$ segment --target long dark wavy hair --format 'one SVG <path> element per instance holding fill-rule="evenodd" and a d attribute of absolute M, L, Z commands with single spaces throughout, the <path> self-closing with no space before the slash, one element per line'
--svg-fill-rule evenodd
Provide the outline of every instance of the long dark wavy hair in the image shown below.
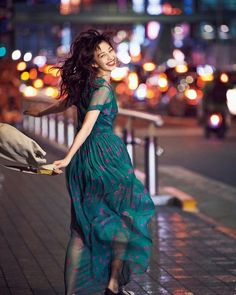
<path fill-rule="evenodd" d="M 89 30 L 82 32 L 75 38 L 70 47 L 69 57 L 66 58 L 62 64 L 63 65 L 56 67 L 59 69 L 61 77 L 60 90 L 60 94 L 59 98 L 63 97 L 68 100 L 68 103 L 75 103 L 79 101 L 84 107 L 88 107 L 88 92 L 91 87 L 98 87 L 94 81 L 96 76 L 98 72 L 98 68 L 92 67 L 92 63 L 94 62 L 94 51 L 98 48 L 99 44 L 103 41 L 107 42 L 113 49 L 114 47 L 111 40 L 113 32 L 100 32 L 94 29 L 89 29 Z"/>

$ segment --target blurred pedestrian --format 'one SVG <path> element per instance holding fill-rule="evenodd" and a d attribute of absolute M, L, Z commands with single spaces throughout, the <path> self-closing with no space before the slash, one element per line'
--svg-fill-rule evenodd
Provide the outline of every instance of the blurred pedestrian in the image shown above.
<path fill-rule="evenodd" d="M 86 295 L 104 292 L 105 295 L 121 294 L 134 294 L 133 292 L 124 290 L 124 286 L 129 282 L 132 273 L 139 274 L 143 273 L 147 270 L 151 253 L 152 241 L 149 225 L 151 218 L 155 213 L 155 207 L 148 191 L 135 176 L 133 166 L 125 145 L 121 139 L 113 131 L 113 122 L 118 112 L 115 94 L 110 82 L 111 71 L 116 67 L 117 61 L 116 53 L 108 33 L 101 33 L 96 30 L 89 30 L 80 34 L 72 43 L 70 55 L 64 62 L 60 68 L 62 80 L 61 89 L 61 95 L 63 99 L 53 106 L 39 112 L 36 107 L 30 109 L 25 113 L 36 116 L 61 111 L 72 105 L 77 106 L 78 116 L 78 132 L 75 137 L 72 145 L 63 159 L 53 162 L 59 169 L 65 167 L 66 183 L 71 199 L 71 234 L 67 249 L 65 261 L 65 294 L 70 295 L 75 294 Z"/>

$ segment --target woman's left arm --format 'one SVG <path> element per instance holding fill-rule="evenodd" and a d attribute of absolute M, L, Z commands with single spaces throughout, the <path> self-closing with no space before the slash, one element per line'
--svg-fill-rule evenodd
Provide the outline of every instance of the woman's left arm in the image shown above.
<path fill-rule="evenodd" d="M 66 155 L 64 159 L 58 160 L 53 162 L 53 163 L 56 167 L 57 168 L 62 168 L 67 166 L 76 152 L 81 146 L 84 142 L 91 132 L 96 121 L 99 115 L 100 111 L 100 110 L 95 109 L 97 110 L 92 110 L 88 111 L 86 115 L 83 123 L 81 128 L 75 137 L 73 142 Z M 62 172 L 61 169 L 60 172 Z"/>
<path fill-rule="evenodd" d="M 97 119 L 99 115 L 100 111 L 102 111 L 104 105 L 109 95 L 109 87 L 103 85 L 94 92 L 91 99 L 90 104 L 88 108 L 81 128 L 77 134 L 74 140 L 72 145 L 66 155 L 64 159 L 56 161 L 55 160 L 53 164 L 58 168 L 66 167 L 70 162 L 72 158 L 74 155 L 84 142 L 91 132 Z M 62 172 L 61 169 L 60 172 Z"/>

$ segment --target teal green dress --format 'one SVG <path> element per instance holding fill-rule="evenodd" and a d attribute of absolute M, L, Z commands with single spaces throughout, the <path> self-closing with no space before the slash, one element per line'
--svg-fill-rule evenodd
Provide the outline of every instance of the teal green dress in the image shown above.
<path fill-rule="evenodd" d="M 117 258 L 123 260 L 123 265 L 119 279 L 119 284 L 124 286 L 130 281 L 132 273 L 137 274 L 144 273 L 148 267 L 152 246 L 152 240 L 150 228 L 150 220 L 155 214 L 155 207 L 148 191 L 136 177 L 134 173 L 134 169 L 126 147 L 121 138 L 113 132 L 113 122 L 118 112 L 117 104 L 114 91 L 111 85 L 102 78 L 97 78 L 98 89 L 89 89 L 90 106 L 85 110 L 77 103 L 78 111 L 78 128 L 80 128 L 87 112 L 93 110 L 100 110 L 98 118 L 91 132 L 82 145 L 75 154 L 66 169 L 66 182 L 71 200 L 71 234 L 67 249 L 65 260 L 65 294 L 89 295 L 103 292 L 108 283 L 110 276 L 112 260 Z"/>

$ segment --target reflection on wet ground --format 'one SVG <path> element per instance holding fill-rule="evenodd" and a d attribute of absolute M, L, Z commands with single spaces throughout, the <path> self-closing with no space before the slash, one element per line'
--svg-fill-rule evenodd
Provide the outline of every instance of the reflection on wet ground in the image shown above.
<path fill-rule="evenodd" d="M 152 231 L 154 239 L 154 245 L 149 269 L 147 273 L 143 275 L 137 275 L 133 277 L 133 281 L 129 285 L 127 289 L 136 290 L 136 295 L 151 294 L 184 294 L 188 295 L 193 294 L 201 295 L 216 294 L 236 295 L 236 240 L 220 232 L 211 224 L 207 223 L 194 214 L 184 212 L 174 208 L 159 207 L 157 210 L 156 220 L 152 222 Z"/>
<path fill-rule="evenodd" d="M 26 295 L 30 294 L 45 295 L 64 294 L 63 272 L 65 251 L 69 236 L 70 206 L 64 181 L 64 176 L 50 177 L 40 177 L 24 175 L 18 172 L 11 172 L 7 169 L 1 170 L 0 186 L 0 294 L 13 295 Z M 126 286 L 127 290 L 134 290 L 136 295 L 160 295 L 171 294 L 178 295 L 183 294 L 206 295 L 210 294 L 229 295 L 236 295 L 236 240 L 220 231 L 213 225 L 202 219 L 197 215 L 185 212 L 173 207 L 158 207 L 156 216 L 151 223 L 151 227 L 154 244 L 149 269 L 145 274 L 133 276 L 131 282 Z"/>

